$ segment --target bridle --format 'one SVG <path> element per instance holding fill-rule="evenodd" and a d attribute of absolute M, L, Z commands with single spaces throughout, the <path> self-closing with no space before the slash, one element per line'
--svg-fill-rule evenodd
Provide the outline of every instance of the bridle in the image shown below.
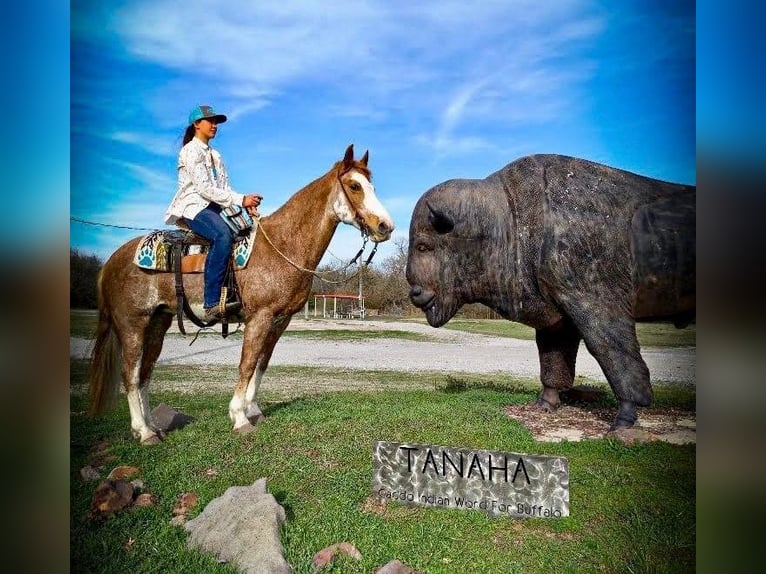
<path fill-rule="evenodd" d="M 254 230 L 253 231 L 253 241 L 255 241 L 255 235 L 259 230 L 273 250 L 278 254 L 288 263 L 300 271 L 311 274 L 324 282 L 338 284 L 347 282 L 357 276 L 361 271 L 361 267 L 353 274 L 349 277 L 339 280 L 331 280 L 324 277 L 315 269 L 308 269 L 301 266 L 292 260 L 277 247 L 272 242 L 260 223 L 261 215 L 253 217 Z M 355 211 L 355 219 L 360 223 L 361 233 L 363 240 L 363 245 L 351 261 L 339 270 L 334 270 L 334 273 L 344 271 L 356 263 L 364 252 L 369 239 L 369 235 L 364 224 L 348 194 L 341 177 L 353 169 L 353 167 L 343 171 L 339 171 L 336 177 L 343 193 L 349 205 Z M 375 240 L 373 249 L 363 264 L 365 267 L 369 265 L 377 251 L 379 243 Z"/>
<path fill-rule="evenodd" d="M 369 234 L 363 221 L 357 210 L 356 210 L 341 177 L 355 168 L 352 167 L 343 171 L 338 170 L 337 179 L 341 189 L 349 205 L 354 211 L 356 221 L 360 224 L 360 229 L 363 239 L 363 245 L 351 261 L 346 266 L 344 269 L 354 264 L 363 253 L 369 238 Z M 379 242 L 375 241 L 373 249 L 364 264 L 365 266 L 369 265 L 377 251 Z"/>

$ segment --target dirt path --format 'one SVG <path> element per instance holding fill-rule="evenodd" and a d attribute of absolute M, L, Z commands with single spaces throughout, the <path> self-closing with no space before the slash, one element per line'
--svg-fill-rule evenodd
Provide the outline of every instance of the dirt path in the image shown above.
<path fill-rule="evenodd" d="M 305 319 L 295 318 L 274 351 L 270 365 L 314 366 L 344 369 L 364 369 L 415 372 L 472 373 L 500 373 L 535 378 L 539 376 L 539 362 L 534 341 L 485 336 L 444 329 L 436 329 L 424 324 L 405 322 Z M 193 336 L 181 336 L 174 324 L 166 338 L 159 363 L 199 365 L 224 364 L 235 366 L 239 362 L 242 340 L 239 335 L 225 339 L 209 334 L 200 337 L 190 346 Z M 696 383 L 696 348 L 648 348 L 641 351 L 655 382 Z M 366 341 L 338 341 L 289 337 L 289 330 L 314 330 L 312 329 L 396 330 L 423 334 L 429 340 L 421 341 L 382 338 Z M 599 365 L 582 345 L 577 362 L 577 374 L 599 381 L 606 381 Z M 85 339 L 70 338 L 70 356 L 80 358 L 88 357 L 93 342 Z"/>

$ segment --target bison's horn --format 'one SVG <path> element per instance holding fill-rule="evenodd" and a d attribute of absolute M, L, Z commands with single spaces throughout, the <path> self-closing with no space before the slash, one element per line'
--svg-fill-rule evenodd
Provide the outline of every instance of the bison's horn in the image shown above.
<path fill-rule="evenodd" d="M 435 231 L 439 234 L 445 234 L 451 232 L 454 227 L 454 223 L 449 216 L 433 207 L 430 203 L 426 202 L 426 205 L 430 212 L 429 220 Z"/>

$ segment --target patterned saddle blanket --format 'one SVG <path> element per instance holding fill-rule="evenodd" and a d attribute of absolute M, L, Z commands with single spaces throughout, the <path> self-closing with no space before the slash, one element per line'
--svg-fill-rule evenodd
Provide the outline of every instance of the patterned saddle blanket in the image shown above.
<path fill-rule="evenodd" d="M 209 247 L 209 241 L 189 230 L 177 229 L 171 230 L 160 230 L 154 231 L 142 237 L 136 249 L 134 263 L 141 268 L 158 271 L 169 272 L 174 271 L 172 252 L 173 245 L 181 245 L 182 252 L 181 265 L 183 273 L 198 273 L 204 271 L 204 264 Z M 232 254 L 233 258 L 233 265 L 235 270 L 244 268 L 248 263 L 256 236 L 256 232 L 240 237 L 235 240 Z"/>

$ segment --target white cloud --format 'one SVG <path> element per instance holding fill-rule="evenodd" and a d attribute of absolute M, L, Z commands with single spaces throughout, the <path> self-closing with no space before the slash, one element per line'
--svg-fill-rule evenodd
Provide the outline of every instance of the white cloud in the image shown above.
<path fill-rule="evenodd" d="M 207 81 L 223 90 L 229 116 L 236 118 L 263 108 L 276 99 L 299 90 L 311 95 L 313 107 L 331 115 L 365 117 L 373 121 L 410 114 L 430 134 L 420 139 L 441 153 L 462 152 L 485 148 L 488 142 L 471 135 L 470 122 L 518 123 L 546 121 L 577 100 L 571 94 L 593 71 L 580 56 L 569 57 L 604 29 L 604 21 L 587 0 L 566 0 L 549 4 L 535 0 L 491 1 L 470 4 L 459 0 L 428 2 L 331 0 L 324 2 L 293 0 L 223 3 L 212 0 L 156 0 L 132 2 L 110 15 L 104 27 L 115 33 L 132 56 L 180 73 L 179 84 L 165 93 L 187 93 L 192 79 L 204 86 Z M 83 35 L 98 28 L 77 18 L 73 28 Z M 169 117 L 167 101 L 156 101 L 157 118 Z"/>
<path fill-rule="evenodd" d="M 162 156 L 175 156 L 177 153 L 177 149 L 168 138 L 156 135 L 156 133 L 146 134 L 136 132 L 122 131 L 116 131 L 109 134 L 110 139 L 123 143 L 131 144 L 157 155 Z"/>

